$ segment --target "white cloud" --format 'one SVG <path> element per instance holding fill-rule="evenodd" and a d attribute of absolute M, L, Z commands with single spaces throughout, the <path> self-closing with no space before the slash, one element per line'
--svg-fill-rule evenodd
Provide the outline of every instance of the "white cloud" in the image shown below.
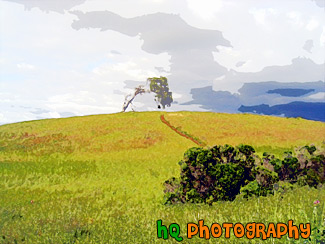
<path fill-rule="evenodd" d="M 71 28 L 71 23 L 76 17 L 70 14 L 45 13 L 36 8 L 26 12 L 21 5 L 0 0 L 1 5 L 0 14 L 6 21 L 0 30 L 1 41 L 0 78 L 1 101 L 0 108 L 0 123 L 36 119 L 36 115 L 18 107 L 20 105 L 51 110 L 38 116 L 54 117 L 63 112 L 72 112 L 78 115 L 115 112 L 120 111 L 124 100 L 123 93 L 128 92 L 123 81 L 127 80 L 144 81 L 151 76 L 167 75 L 171 72 L 170 67 L 172 60 L 169 54 L 152 55 L 142 50 L 143 41 L 138 37 L 129 37 L 115 31 L 106 31 L 102 32 L 97 29 L 86 29 L 77 31 Z M 213 53 L 215 61 L 229 69 L 233 69 L 242 72 L 256 72 L 262 70 L 265 66 L 290 64 L 293 58 L 304 55 L 318 63 L 324 63 L 325 29 L 322 25 L 325 11 L 311 1 L 293 1 L 219 0 L 138 0 L 110 1 L 87 1 L 73 9 L 87 12 L 97 10 L 107 10 L 129 18 L 159 12 L 180 14 L 181 18 L 191 26 L 204 29 L 220 30 L 225 38 L 231 42 L 233 48 L 218 47 L 219 52 Z M 242 83 L 235 81 L 230 84 L 219 80 L 213 83 L 217 89 L 234 91 Z M 314 41 L 313 53 L 307 53 L 302 47 L 308 39 Z M 174 94 L 175 99 L 192 97 L 188 94 Z M 246 61 L 245 65 L 239 67 L 235 66 L 240 61 Z M 184 108 L 179 105 L 173 105 L 171 109 Z M 174 87 L 185 85 L 175 82 Z M 203 81 L 199 81 L 194 85 L 201 86 Z M 114 94 L 114 90 L 120 91 L 120 95 Z M 154 67 L 162 67 L 160 72 Z M 199 108 L 199 104 L 194 106 L 190 108 Z M 189 72 L 190 68 L 183 73 Z"/>
<path fill-rule="evenodd" d="M 48 118 L 60 118 L 61 117 L 59 113 L 55 111 L 53 112 L 45 113 L 41 114 L 43 117 Z"/>
<path fill-rule="evenodd" d="M 178 99 L 182 97 L 182 95 L 177 93 L 174 93 L 173 91 L 172 97 L 173 95 L 173 99 Z"/>
<path fill-rule="evenodd" d="M 261 9 L 263 10 L 253 10 L 249 12 L 252 13 L 254 17 L 256 22 L 259 24 L 260 24 L 264 25 L 265 23 L 265 17 L 266 13 L 265 9 Z"/>
<path fill-rule="evenodd" d="M 123 82 L 123 80 L 136 80 L 145 81 L 149 77 L 159 76 L 163 74 L 154 68 L 157 67 L 162 67 L 163 69 L 168 71 L 170 69 L 170 65 L 169 61 L 170 57 L 167 53 L 163 53 L 158 55 L 154 55 L 143 52 L 145 51 L 140 51 L 140 53 L 135 56 L 129 57 L 131 56 L 119 55 L 118 54 L 117 59 L 113 59 L 117 63 L 105 63 L 95 68 L 91 71 L 96 75 L 102 77 L 107 77 L 107 79 L 110 77 L 120 77 L 119 82 Z M 116 78 L 115 81 L 111 81 L 111 83 L 116 83 Z M 165 76 L 167 74 L 163 72 Z"/>
<path fill-rule="evenodd" d="M 294 29 L 299 29 L 303 27 L 304 25 L 302 18 L 302 14 L 300 12 L 296 11 L 291 11 L 287 13 L 288 21 L 291 25 Z"/>
<path fill-rule="evenodd" d="M 0 114 L 0 123 L 4 123 L 5 121 L 5 117 L 1 112 Z"/>
<path fill-rule="evenodd" d="M 151 3 L 161 4 L 165 2 L 165 0 L 141 0 L 141 4 L 153 4 Z"/>
<path fill-rule="evenodd" d="M 206 1 L 198 0 L 187 0 L 188 8 L 196 15 L 197 15 L 203 19 L 207 20 L 211 19 L 220 11 L 221 11 L 224 4 L 222 0 L 204 0 Z"/>
<path fill-rule="evenodd" d="M 307 97 L 313 99 L 321 100 L 325 101 L 325 92 L 318 92 L 320 93 L 313 94 Z"/>
<path fill-rule="evenodd" d="M 274 56 L 275 52 L 274 50 L 268 49 L 269 50 L 265 50 L 263 53 L 263 54 L 265 57 L 266 58 L 272 58 L 270 57 Z"/>
<path fill-rule="evenodd" d="M 53 96 L 48 99 L 49 102 L 54 103 L 65 103 L 74 102 L 79 103 L 86 102 L 84 103 L 93 102 L 97 101 L 89 97 L 90 92 L 86 91 L 79 91 L 75 93 L 70 93 L 58 95 Z"/>
<path fill-rule="evenodd" d="M 22 70 L 26 71 L 30 70 L 34 70 L 35 68 L 35 66 L 31 64 L 25 63 L 20 63 L 16 65 L 18 66 L 17 67 Z"/>
<path fill-rule="evenodd" d="M 131 61 L 115 64 L 112 65 L 108 64 L 96 68 L 92 71 L 97 75 L 104 76 L 106 76 L 116 72 L 125 74 L 130 79 L 142 80 L 146 80 L 149 77 L 157 76 L 157 72 L 154 72 L 150 70 L 141 69 L 141 66 L 139 66 L 135 63 Z"/>
<path fill-rule="evenodd" d="M 257 24 L 264 25 L 268 24 L 266 23 L 267 17 L 268 19 L 271 15 L 275 15 L 279 12 L 276 9 L 272 8 L 265 8 L 261 9 L 251 8 L 253 9 L 249 10 L 249 13 L 252 14 Z"/>
<path fill-rule="evenodd" d="M 321 47 L 325 47 L 325 28 L 324 26 L 319 40 L 320 41 L 320 45 Z"/>
<path fill-rule="evenodd" d="M 301 56 L 305 56 L 313 60 L 318 64 L 324 62 L 325 30 L 321 38 L 321 45 L 317 45 L 320 37 L 320 26 L 316 26 L 316 22 L 322 23 L 324 14 L 323 10 L 312 3 L 305 1 L 298 1 L 293 5 L 286 1 L 275 1 L 269 2 L 261 1 L 247 0 L 245 1 L 237 1 L 231 8 L 227 6 L 221 11 L 213 21 L 223 30 L 223 34 L 231 43 L 233 47 L 232 50 L 221 48 L 218 53 L 214 53 L 215 60 L 227 68 L 245 72 L 256 72 L 262 70 L 264 67 L 274 65 L 286 65 L 290 64 L 292 59 Z M 302 47 L 307 39 L 314 40 L 314 47 L 312 53 L 307 53 Z M 248 61 L 245 65 L 238 67 L 235 65 L 242 60 Z M 228 2 L 235 2 L 231 0 Z M 307 29 L 307 25 L 310 30 Z"/>
<path fill-rule="evenodd" d="M 319 22 L 317 20 L 313 19 L 312 19 L 307 23 L 306 28 L 308 31 L 312 31 L 316 29 L 319 25 Z"/>
<path fill-rule="evenodd" d="M 75 93 L 70 93 L 59 95 L 53 96 L 49 98 L 45 105 L 46 108 L 56 112 L 56 114 L 67 111 L 71 112 L 77 115 L 81 115 L 101 113 L 105 113 L 116 112 L 120 111 L 120 107 L 122 107 L 123 101 L 123 96 L 114 94 L 107 96 L 105 94 L 85 91 L 80 91 Z"/>
<path fill-rule="evenodd" d="M 83 4 L 76 7 L 74 9 L 80 10 L 84 12 L 109 10 L 122 16 L 128 18 L 136 17 L 136 16 L 161 12 L 171 13 L 178 14 L 186 9 L 186 0 L 177 0 L 177 2 L 174 0 L 122 0 L 124 1 L 118 0 L 111 0 L 109 1 L 87 1 Z"/>

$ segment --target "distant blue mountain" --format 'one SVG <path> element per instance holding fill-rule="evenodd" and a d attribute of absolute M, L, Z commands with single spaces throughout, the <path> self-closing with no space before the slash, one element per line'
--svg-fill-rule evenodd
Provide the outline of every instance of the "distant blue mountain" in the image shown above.
<path fill-rule="evenodd" d="M 264 104 L 253 106 L 241 106 L 237 111 L 244 112 L 248 112 L 267 115 L 283 115 L 287 117 L 299 117 L 311 120 L 321 121 L 325 122 L 325 102 L 315 102 L 317 103 L 309 102 L 292 102 L 290 103 L 271 106 Z"/>
<path fill-rule="evenodd" d="M 315 91 L 314 89 L 300 89 L 287 88 L 283 89 L 279 89 L 269 90 L 266 92 L 269 94 L 278 94 L 282 96 L 293 97 L 299 97 Z"/>

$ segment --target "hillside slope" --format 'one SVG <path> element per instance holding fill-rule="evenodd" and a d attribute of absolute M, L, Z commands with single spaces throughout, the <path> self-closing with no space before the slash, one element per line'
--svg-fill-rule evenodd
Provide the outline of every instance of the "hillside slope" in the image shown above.
<path fill-rule="evenodd" d="M 171 113 L 149 112 L 130 112 L 105 115 L 98 115 L 79 117 L 33 121 L 12 124 L 0 126 L 0 158 L 13 152 L 39 156 L 51 153 L 83 153 L 99 155 L 104 153 L 144 149 L 149 150 L 167 146 L 173 147 L 174 150 L 179 150 L 196 145 L 169 130 L 160 120 L 160 115 L 164 114 L 166 119 L 174 126 L 194 136 L 199 138 L 210 146 L 226 143 L 236 145 L 243 143 L 250 144 L 256 147 L 290 148 L 308 143 L 322 143 L 325 139 L 325 123 L 291 118 L 284 118 L 246 114 L 222 114 L 206 112 L 183 112 Z"/>
<path fill-rule="evenodd" d="M 291 218 L 300 223 L 308 222 L 313 214 L 313 199 L 325 201 L 324 190 L 305 189 L 285 195 L 283 199 L 276 196 L 264 198 L 260 200 L 225 202 L 210 207 L 189 205 L 170 207 L 162 205 L 163 193 L 163 182 L 170 177 L 179 175 L 179 166 L 177 162 L 182 159 L 185 150 L 198 145 L 174 131 L 160 120 L 161 114 L 175 127 L 205 142 L 208 146 L 227 143 L 234 145 L 241 143 L 251 144 L 261 150 L 268 149 L 280 152 L 293 146 L 311 143 L 321 144 L 325 134 L 325 124 L 301 119 L 291 119 L 252 115 L 241 115 L 189 112 L 166 113 L 158 112 L 131 112 L 115 114 L 33 121 L 0 126 L 0 235 L 6 243 L 14 243 L 23 240 L 29 243 L 109 243 L 174 243 L 173 240 L 165 241 L 156 238 L 156 221 L 161 218 L 165 224 L 178 222 L 185 232 L 187 222 L 196 221 L 199 216 L 209 223 L 216 222 L 246 222 L 250 221 L 263 222 L 267 221 L 284 222 Z M 207 243 L 194 238 L 192 243 Z M 234 243 L 232 238 L 223 243 Z"/>

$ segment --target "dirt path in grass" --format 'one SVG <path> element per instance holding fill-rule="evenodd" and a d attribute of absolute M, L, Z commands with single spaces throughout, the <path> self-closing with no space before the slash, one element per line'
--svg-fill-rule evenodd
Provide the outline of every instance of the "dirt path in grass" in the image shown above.
<path fill-rule="evenodd" d="M 174 131 L 180 135 L 192 141 L 198 145 L 202 147 L 206 146 L 206 143 L 203 142 L 196 138 L 195 138 L 191 135 L 183 131 L 182 131 L 179 129 L 170 124 L 170 122 L 165 119 L 164 115 L 161 115 L 160 117 L 161 121 Z"/>

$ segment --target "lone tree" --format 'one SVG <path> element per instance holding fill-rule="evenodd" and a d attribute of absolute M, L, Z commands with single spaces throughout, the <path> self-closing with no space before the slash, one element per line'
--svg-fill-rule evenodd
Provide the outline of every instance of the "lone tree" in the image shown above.
<path fill-rule="evenodd" d="M 155 100 L 159 109 L 161 108 L 161 105 L 164 110 L 166 106 L 170 107 L 172 102 L 173 102 L 172 94 L 169 90 L 167 79 L 166 77 L 156 77 L 148 78 L 147 81 L 147 86 L 149 82 L 149 89 L 146 89 L 145 86 L 141 85 L 135 88 L 134 94 L 130 94 L 125 97 L 125 100 L 123 106 L 123 112 L 125 112 L 129 106 L 133 101 L 137 95 L 147 93 L 153 92 L 156 93 L 155 98 Z"/>

